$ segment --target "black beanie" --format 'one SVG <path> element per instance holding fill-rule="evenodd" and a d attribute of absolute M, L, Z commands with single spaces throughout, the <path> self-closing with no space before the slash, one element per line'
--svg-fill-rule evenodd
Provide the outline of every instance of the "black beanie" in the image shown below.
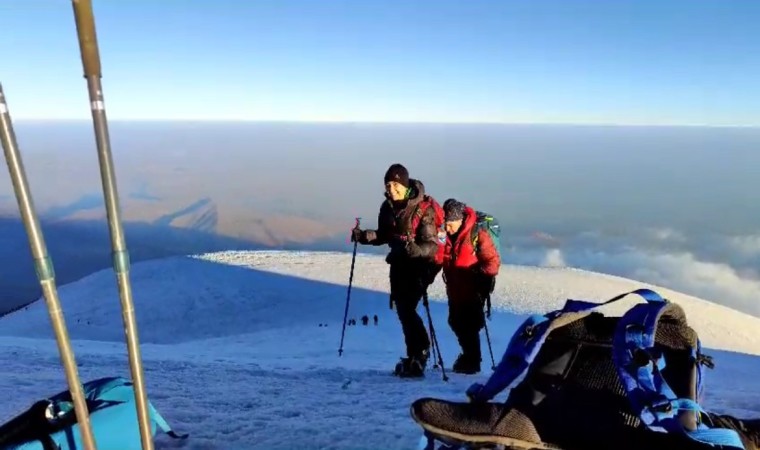
<path fill-rule="evenodd" d="M 387 171 L 384 178 L 385 183 L 392 181 L 398 182 L 406 187 L 409 187 L 409 174 L 407 169 L 402 165 L 397 163 L 390 166 Z"/>
<path fill-rule="evenodd" d="M 456 200 L 457 199 L 450 198 L 444 202 L 443 208 L 445 217 L 444 220 L 448 222 L 463 219 L 464 217 L 465 204 Z"/>

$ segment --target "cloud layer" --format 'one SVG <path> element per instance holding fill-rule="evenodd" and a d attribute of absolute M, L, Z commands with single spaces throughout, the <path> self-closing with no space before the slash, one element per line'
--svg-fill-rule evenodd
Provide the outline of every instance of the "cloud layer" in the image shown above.
<path fill-rule="evenodd" d="M 505 262 L 555 267 L 576 267 L 625 277 L 677 290 L 737 309 L 760 317 L 760 235 L 733 236 L 721 235 L 688 236 L 679 230 L 665 229 L 643 229 L 633 234 L 621 235 L 599 232 L 585 232 L 570 236 L 552 236 L 551 240 L 546 240 L 546 234 L 540 234 L 541 239 L 537 239 L 535 233 L 530 237 L 517 237 L 509 251 L 505 253 Z"/>

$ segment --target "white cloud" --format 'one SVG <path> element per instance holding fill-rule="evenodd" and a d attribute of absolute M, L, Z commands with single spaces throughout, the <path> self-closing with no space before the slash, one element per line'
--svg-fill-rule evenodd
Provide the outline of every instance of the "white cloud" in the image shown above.
<path fill-rule="evenodd" d="M 675 230 L 671 228 L 653 228 L 647 230 L 650 237 L 658 241 L 666 242 L 676 242 L 681 243 L 687 240 L 685 235 L 679 231 Z"/>
<path fill-rule="evenodd" d="M 729 306 L 756 315 L 760 315 L 760 282 L 753 279 L 744 278 L 734 269 L 727 264 L 699 261 L 690 253 L 673 254 L 641 255 L 642 266 L 633 272 L 633 277 L 696 295 L 711 301 Z"/>
<path fill-rule="evenodd" d="M 572 266 L 621 276 L 661 286 L 686 293 L 760 317 L 760 281 L 754 276 L 749 276 L 755 272 L 740 271 L 725 263 L 702 261 L 689 252 L 668 253 L 653 251 L 646 251 L 630 247 L 616 252 L 584 251 L 568 254 L 567 258 Z"/>
<path fill-rule="evenodd" d="M 745 256 L 760 256 L 760 235 L 748 235 L 744 236 L 733 236 L 727 239 L 731 249 Z"/>
<path fill-rule="evenodd" d="M 541 266 L 546 267 L 565 267 L 566 265 L 563 255 L 561 250 L 555 248 L 547 251 L 542 263 L 541 262 Z"/>
<path fill-rule="evenodd" d="M 575 267 L 625 277 L 679 291 L 760 317 L 760 235 L 731 236 L 706 234 L 691 238 L 680 231 L 665 227 L 642 229 L 646 240 L 637 242 L 632 236 L 611 239 L 589 232 L 563 239 L 562 248 L 543 248 L 528 240 L 525 247 L 518 247 L 507 262 L 552 267 Z"/>

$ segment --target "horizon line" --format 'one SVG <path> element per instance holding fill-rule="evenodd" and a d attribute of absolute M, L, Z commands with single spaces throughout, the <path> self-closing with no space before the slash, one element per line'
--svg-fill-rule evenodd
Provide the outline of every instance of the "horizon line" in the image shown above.
<path fill-rule="evenodd" d="M 307 120 L 285 119 L 260 119 L 188 118 L 108 118 L 108 122 L 131 123 L 241 123 L 264 124 L 292 124 L 315 125 L 403 125 L 410 126 L 419 125 L 478 126 L 539 126 L 590 127 L 641 128 L 714 128 L 747 129 L 760 129 L 760 124 L 726 124 L 672 123 L 659 124 L 655 123 L 616 123 L 594 122 L 525 122 L 515 121 L 511 122 L 489 121 L 402 121 L 380 120 Z M 44 123 L 61 122 L 92 123 L 92 118 L 30 118 L 13 118 L 13 122 L 37 122 Z"/>

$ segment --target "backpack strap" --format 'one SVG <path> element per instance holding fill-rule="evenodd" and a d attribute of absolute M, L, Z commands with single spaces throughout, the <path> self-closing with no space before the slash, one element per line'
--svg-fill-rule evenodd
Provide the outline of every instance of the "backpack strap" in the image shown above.
<path fill-rule="evenodd" d="M 704 380 L 705 376 L 701 366 L 705 366 L 710 369 L 714 369 L 715 365 L 711 356 L 705 355 L 702 351 L 703 348 L 700 339 L 697 339 L 696 357 L 697 363 L 696 397 L 699 401 L 702 397 L 704 386 Z"/>
<path fill-rule="evenodd" d="M 581 319 L 591 313 L 594 309 L 620 300 L 631 294 L 637 294 L 646 298 L 652 296 L 660 297 L 654 292 L 647 289 L 640 289 L 621 294 L 604 302 L 600 303 L 568 299 L 562 309 L 556 310 L 544 315 L 532 315 L 528 317 L 513 335 L 503 356 L 495 371 L 483 386 L 477 382 L 468 388 L 467 395 L 477 401 L 488 401 L 510 386 L 517 379 L 521 376 L 534 360 L 549 333 L 555 329 Z"/>
<path fill-rule="evenodd" d="M 660 348 L 656 344 L 655 339 L 658 326 L 661 320 L 673 320 L 686 326 L 685 313 L 681 307 L 664 299 L 658 295 L 644 297 L 648 302 L 636 305 L 625 313 L 617 325 L 613 339 L 613 360 L 634 412 L 649 430 L 684 435 L 690 439 L 702 443 L 721 446 L 728 448 L 745 449 L 737 432 L 733 430 L 708 427 L 698 419 L 704 411 L 697 401 L 687 398 L 677 397 L 662 375 L 666 363 Z M 695 415 L 696 429 L 687 429 L 681 421 L 683 413 Z M 700 345 L 692 350 L 692 356 L 697 364 Z"/>
<path fill-rule="evenodd" d="M 156 423 L 157 426 L 166 434 L 175 439 L 183 439 L 187 438 L 190 434 L 179 434 L 174 431 L 162 415 L 155 409 L 153 405 L 149 403 L 149 413 L 151 417 Z"/>
<path fill-rule="evenodd" d="M 410 227 L 405 238 L 409 240 L 414 240 L 417 234 L 417 230 L 424 215 L 427 209 L 428 208 L 433 206 L 432 203 L 426 194 L 421 201 L 416 205 L 411 219 Z"/>
<path fill-rule="evenodd" d="M 480 230 L 484 229 L 488 229 L 489 225 L 487 221 L 487 215 L 478 211 L 475 211 L 476 219 L 475 223 L 470 232 L 472 246 L 474 251 L 477 252 L 479 243 L 479 234 Z"/>

